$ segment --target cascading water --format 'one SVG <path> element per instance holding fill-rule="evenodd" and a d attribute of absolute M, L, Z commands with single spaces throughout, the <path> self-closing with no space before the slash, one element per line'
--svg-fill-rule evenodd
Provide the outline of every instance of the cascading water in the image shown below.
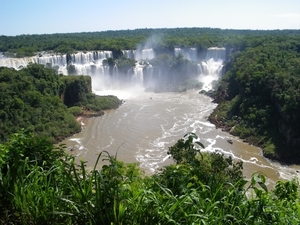
<path fill-rule="evenodd" d="M 197 62 L 198 60 L 199 62 L 199 58 L 197 48 L 190 48 L 186 49 L 176 48 L 174 50 L 175 56 L 179 56 L 181 54 L 185 59 Z"/>
<path fill-rule="evenodd" d="M 137 62 L 134 69 L 134 73 L 132 77 L 132 84 L 143 85 L 143 70 L 144 66 L 139 64 L 138 62 Z"/>
<path fill-rule="evenodd" d="M 112 51 L 95 51 L 93 52 L 79 52 L 72 54 L 68 55 L 64 54 L 58 54 L 40 53 L 37 55 L 32 57 L 16 58 L 10 58 L 4 57 L 0 58 L 0 66 L 13 68 L 18 69 L 25 67 L 30 63 L 36 63 L 46 65 L 52 67 L 58 67 L 58 72 L 67 75 L 68 73 L 67 68 L 68 64 L 74 65 L 77 74 L 90 75 L 93 70 L 93 67 L 96 67 L 96 70 L 100 70 L 97 72 L 102 72 L 103 68 L 102 61 L 107 58 L 112 57 Z"/>
<path fill-rule="evenodd" d="M 127 56 L 125 57 L 128 58 L 135 59 L 135 57 L 136 51 L 134 50 L 124 50 L 122 51 L 123 55 Z"/>
<path fill-rule="evenodd" d="M 213 85 L 215 81 L 220 80 L 218 79 L 222 76 L 223 64 L 226 60 L 226 49 L 224 48 L 209 48 L 208 50 L 207 48 L 207 53 L 204 61 L 200 62 L 198 65 L 199 77 L 199 81 L 203 83 L 203 90 L 207 91 L 213 89 Z"/>
<path fill-rule="evenodd" d="M 146 61 L 155 58 L 155 53 L 153 49 L 151 48 L 147 49 L 141 49 L 137 50 L 135 56 L 135 60 L 139 61 L 146 60 Z"/>
<path fill-rule="evenodd" d="M 154 74 L 154 68 L 150 65 L 148 61 L 156 57 L 155 51 L 151 48 L 145 48 L 147 49 L 127 50 L 123 50 L 123 55 L 130 59 L 135 59 L 137 62 L 134 68 L 128 70 L 125 75 L 118 72 L 118 65 L 116 64 L 110 72 L 108 66 L 103 64 L 103 61 L 113 57 L 113 53 L 110 51 L 99 51 L 79 52 L 72 54 L 52 54 L 44 52 L 32 57 L 18 58 L 12 58 L 0 57 L 0 66 L 11 67 L 16 69 L 20 69 L 27 66 L 30 63 L 37 63 L 52 67 L 57 69 L 58 73 L 66 75 L 71 74 L 88 75 L 100 82 L 102 80 L 102 85 L 95 85 L 95 89 L 114 89 L 131 86 L 144 85 L 144 87 L 155 86 L 165 79 L 162 78 L 169 76 L 164 69 L 156 68 Z M 196 48 L 189 48 L 183 49 L 179 48 L 175 48 L 174 51 L 175 56 L 182 54 L 184 58 L 197 63 L 198 65 L 198 78 L 200 82 L 204 83 L 203 89 L 208 90 L 212 88 L 212 82 L 221 78 L 223 63 L 226 59 L 225 54 L 226 53 L 225 48 L 208 48 L 204 57 L 204 52 L 199 53 Z"/>
<path fill-rule="evenodd" d="M 12 58 L 0 57 L 0 66 L 12 67 L 16 69 L 27 66 L 29 62 L 60 67 L 58 72 L 67 75 L 68 59 L 75 68 L 77 74 L 91 75 L 94 92 L 100 95 L 113 94 L 126 101 L 116 110 L 107 111 L 103 117 L 92 118 L 86 121 L 81 132 L 65 140 L 67 146 L 75 147 L 71 153 L 88 162 L 89 166 L 93 167 L 98 154 L 104 149 L 113 155 L 117 154 L 118 159 L 128 162 L 139 162 L 142 168 L 151 173 L 158 168 L 173 162 L 167 156 L 168 147 L 173 145 L 188 132 L 195 132 L 206 147 L 203 151 L 218 151 L 244 162 L 244 174 L 248 179 L 255 171 L 262 171 L 268 178 L 268 184 L 273 185 L 277 179 L 290 179 L 296 175 L 300 167 L 285 167 L 279 164 L 269 161 L 262 157 L 260 149 L 250 146 L 227 133 L 221 131 L 207 121 L 207 116 L 211 113 L 215 106 L 209 97 L 199 94 L 197 90 L 184 93 L 158 93 L 144 92 L 141 84 L 150 82 L 152 77 L 156 76 L 160 78 L 164 76 L 161 70 L 155 71 L 152 66 L 144 61 L 156 57 L 152 48 L 144 51 L 128 50 L 122 52 L 129 58 L 143 61 L 138 63 L 127 72 L 132 84 L 140 84 L 129 90 L 119 90 L 123 82 L 116 85 L 120 76 L 117 65 L 111 75 L 108 66 L 103 65 L 102 61 L 113 56 L 111 51 L 85 52 L 79 52 L 69 56 L 43 53 L 39 56 L 24 58 Z M 222 76 L 223 63 L 226 62 L 226 52 L 224 48 L 210 48 L 204 53 L 199 53 L 193 48 L 184 50 L 178 48 L 174 49 L 175 56 L 181 54 L 186 58 L 198 64 L 199 80 L 205 83 L 204 88 L 208 90 L 212 82 Z M 229 144 L 226 139 L 231 138 L 234 144 Z M 143 79 L 144 73 L 147 73 L 147 79 Z"/>
<path fill-rule="evenodd" d="M 223 68 L 223 63 L 226 62 L 226 50 L 227 49 L 223 48 L 211 47 L 213 48 L 208 48 L 204 57 L 200 57 L 204 54 L 202 53 L 198 54 L 197 49 L 193 48 L 185 49 L 177 48 L 176 47 L 174 51 L 176 56 L 180 54 L 186 59 L 199 63 L 197 65 L 198 75 L 199 75 L 198 79 L 202 84 L 203 82 L 203 90 L 208 91 L 212 89 L 213 89 L 214 82 L 215 82 L 222 76 Z"/>

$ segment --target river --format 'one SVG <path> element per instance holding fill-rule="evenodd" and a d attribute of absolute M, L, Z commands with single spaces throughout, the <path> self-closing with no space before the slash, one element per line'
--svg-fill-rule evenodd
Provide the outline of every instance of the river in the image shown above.
<path fill-rule="evenodd" d="M 188 132 L 195 132 L 205 147 L 204 151 L 217 151 L 226 155 L 230 155 L 236 160 L 242 160 L 244 164 L 244 175 L 249 179 L 254 172 L 260 171 L 266 175 L 268 186 L 273 186 L 277 180 L 298 177 L 299 166 L 286 166 L 268 160 L 262 157 L 261 149 L 250 145 L 227 133 L 223 132 L 207 121 L 208 116 L 216 106 L 209 97 L 199 94 L 196 90 L 183 93 L 161 93 L 157 94 L 148 92 L 138 86 L 127 90 L 120 91 L 118 84 L 124 85 L 124 81 L 118 81 L 119 74 L 116 68 L 112 77 L 108 70 L 103 64 L 103 60 L 112 57 L 112 51 L 91 51 L 73 53 L 68 60 L 66 55 L 59 54 L 55 55 L 46 53 L 32 57 L 20 58 L 5 58 L 0 52 L 0 66 L 12 67 L 18 69 L 24 67 L 30 63 L 50 64 L 59 68 L 58 72 L 67 75 L 67 61 L 70 60 L 74 66 L 77 74 L 86 74 L 92 77 L 92 88 L 96 94 L 103 95 L 114 94 L 125 101 L 117 110 L 106 111 L 104 116 L 84 120 L 81 132 L 67 139 L 63 142 L 68 148 L 74 150 L 68 152 L 77 156 L 77 160 L 87 161 L 87 166 L 91 167 L 95 164 L 97 156 L 101 151 L 106 151 L 113 155 L 117 154 L 117 158 L 125 162 L 139 162 L 141 167 L 148 174 L 154 173 L 157 169 L 174 162 L 167 155 L 168 147 L 173 145 Z M 226 48 L 211 47 L 199 53 L 196 48 L 185 49 L 175 48 L 174 53 L 177 57 L 180 53 L 185 59 L 197 62 L 198 78 L 204 85 L 202 89 L 211 90 L 213 82 L 218 80 L 223 74 L 224 62 L 228 61 Z M 122 52 L 128 57 L 137 60 L 147 60 L 155 57 L 154 49 L 142 49 L 141 51 L 133 50 Z M 144 77 L 143 72 L 143 67 L 151 64 L 139 62 L 132 70 L 132 75 L 129 86 L 143 84 Z M 113 87 L 113 91 L 98 91 L 108 89 Z M 233 140 L 232 145 L 227 142 L 228 138 Z M 149 67 L 150 72 L 152 67 Z"/>
<path fill-rule="evenodd" d="M 141 168 L 145 170 L 147 174 L 152 174 L 159 168 L 174 162 L 167 155 L 168 147 L 173 145 L 188 132 L 194 132 L 199 137 L 199 141 L 203 143 L 205 147 L 204 151 L 212 152 L 217 151 L 228 156 L 230 155 L 236 160 L 241 160 L 245 163 L 243 171 L 246 178 L 249 179 L 253 173 L 259 171 L 265 174 L 267 178 L 267 185 L 273 188 L 276 181 L 290 179 L 297 177 L 300 166 L 285 166 L 278 163 L 268 160 L 262 156 L 261 149 L 247 144 L 240 139 L 218 129 L 212 124 L 207 121 L 208 116 L 217 105 L 212 103 L 212 99 L 193 90 L 182 93 L 155 93 L 145 92 L 139 88 L 135 88 L 131 90 L 121 91 L 109 91 L 95 92 L 99 95 L 114 94 L 125 101 L 118 109 L 106 111 L 105 116 L 86 119 L 83 122 L 82 131 L 62 142 L 74 150 L 69 153 L 76 155 L 78 160 L 86 160 L 88 168 L 94 166 L 98 154 L 102 151 L 106 151 L 113 155 L 117 154 L 117 158 L 125 162 L 139 162 Z M 227 142 L 228 137 L 233 140 L 232 144 Z"/>

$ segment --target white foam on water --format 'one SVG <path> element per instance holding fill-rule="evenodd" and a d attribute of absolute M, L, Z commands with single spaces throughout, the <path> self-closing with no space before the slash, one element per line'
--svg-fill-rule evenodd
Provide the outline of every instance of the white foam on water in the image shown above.
<path fill-rule="evenodd" d="M 81 140 L 78 138 L 70 138 L 69 140 L 73 141 L 79 144 L 81 143 Z"/>
<path fill-rule="evenodd" d="M 111 95 L 116 96 L 120 99 L 123 100 L 133 99 L 142 96 L 140 95 L 145 95 L 145 91 L 144 93 L 145 88 L 144 88 L 140 85 L 136 85 L 131 87 L 119 89 L 103 89 L 101 90 L 94 88 L 93 87 L 93 91 L 96 95 L 103 96 Z"/>
<path fill-rule="evenodd" d="M 198 121 L 199 123 L 207 127 L 215 128 L 215 125 L 209 122 Z"/>

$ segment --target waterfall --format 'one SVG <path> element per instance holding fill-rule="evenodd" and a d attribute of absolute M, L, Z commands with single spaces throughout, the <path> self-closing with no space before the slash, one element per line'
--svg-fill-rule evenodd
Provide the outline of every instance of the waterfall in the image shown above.
<path fill-rule="evenodd" d="M 224 48 L 218 48 L 214 47 L 212 48 L 208 48 L 206 53 L 205 60 L 198 63 L 198 65 L 199 81 L 203 83 L 203 90 L 208 91 L 212 89 L 213 89 L 214 83 L 220 78 L 221 78 L 223 70 L 223 64 L 226 60 L 226 49 Z"/>
<path fill-rule="evenodd" d="M 123 52 L 122 50 L 123 54 L 126 58 L 135 59 L 135 57 L 136 51 L 134 50 L 123 50 Z"/>
<path fill-rule="evenodd" d="M 6 67 L 18 69 L 22 69 L 22 68 L 27 66 L 30 63 L 38 63 L 38 57 L 33 57 L 15 58 L 8 58 L 4 57 L 0 59 L 0 67 Z"/>
<path fill-rule="evenodd" d="M 156 86 L 154 80 L 155 80 L 153 76 L 153 66 L 151 64 L 147 64 L 143 69 L 144 72 L 143 77 L 143 85 L 145 88 L 154 87 Z"/>
<path fill-rule="evenodd" d="M 139 64 L 140 63 L 136 63 L 136 65 L 134 69 L 134 73 L 131 79 L 132 79 L 132 83 L 134 84 L 143 85 L 143 70 L 144 66 Z"/>
<path fill-rule="evenodd" d="M 41 64 L 46 65 L 48 64 L 52 66 L 52 65 L 59 66 L 63 66 L 67 64 L 65 56 L 60 54 L 43 54 L 42 56 L 38 57 L 37 58 L 37 63 Z"/>
<path fill-rule="evenodd" d="M 207 49 L 206 60 L 208 60 L 212 58 L 216 61 L 220 60 L 225 61 L 226 61 L 226 48 L 222 48 L 212 47 Z"/>
<path fill-rule="evenodd" d="M 58 72 L 66 75 L 68 74 L 67 69 L 68 64 L 71 64 L 75 66 L 76 74 L 80 74 L 89 75 L 93 71 L 102 71 L 102 62 L 104 59 L 112 57 L 112 51 L 91 51 L 89 52 L 78 52 L 70 55 L 62 54 L 39 53 L 38 55 L 30 57 L 18 58 L 14 58 L 0 57 L 0 66 L 13 68 L 18 69 L 25 67 L 30 63 L 36 63 L 45 65 L 49 67 L 58 67 Z"/>
<path fill-rule="evenodd" d="M 203 58 L 203 53 L 199 54 L 196 48 L 175 48 L 174 51 L 175 56 L 178 56 L 180 53 L 185 59 L 193 61 L 198 63 L 197 68 L 198 66 L 198 72 L 199 76 L 198 79 L 202 84 L 203 82 L 203 90 L 208 91 L 212 89 L 213 89 L 214 83 L 215 82 L 222 76 L 223 68 L 223 64 L 226 60 L 226 48 L 211 47 L 206 50 L 206 53 Z"/>
<path fill-rule="evenodd" d="M 123 50 L 122 53 L 126 58 L 135 59 L 136 63 L 134 67 L 125 71 L 116 65 L 113 68 L 109 69 L 108 65 L 103 65 L 103 60 L 114 57 L 112 51 L 89 51 L 85 52 L 81 51 L 71 54 L 60 54 L 41 52 L 34 56 L 21 58 L 13 58 L 5 57 L 1 52 L 0 57 L 0 66 L 9 67 L 20 69 L 27 66 L 30 63 L 35 63 L 42 64 L 50 68 L 55 68 L 59 74 L 68 75 L 68 74 L 87 75 L 91 76 L 93 81 L 92 84 L 96 89 L 121 88 L 129 85 L 133 86 L 138 85 L 146 87 L 153 87 L 161 82 L 172 82 L 167 80 L 170 77 L 164 69 L 160 67 L 152 67 L 148 61 L 156 57 L 155 51 L 151 48 L 139 49 L 135 50 Z M 226 49 L 214 47 L 208 49 L 200 52 L 197 48 L 178 48 L 174 48 L 174 55 L 177 56 L 181 55 L 186 59 L 196 63 L 200 82 L 204 83 L 204 90 L 211 90 L 214 82 L 222 76 L 222 72 L 223 64 L 226 60 Z"/>
<path fill-rule="evenodd" d="M 136 51 L 135 60 L 139 61 L 146 60 L 150 60 L 154 58 L 155 58 L 155 54 L 153 49 L 151 48 L 147 49 L 141 49 Z"/>
<path fill-rule="evenodd" d="M 186 49 L 176 48 L 174 50 L 175 56 L 179 56 L 181 54 L 185 59 L 197 62 L 198 61 L 199 61 L 198 53 L 197 48 L 190 48 Z"/>

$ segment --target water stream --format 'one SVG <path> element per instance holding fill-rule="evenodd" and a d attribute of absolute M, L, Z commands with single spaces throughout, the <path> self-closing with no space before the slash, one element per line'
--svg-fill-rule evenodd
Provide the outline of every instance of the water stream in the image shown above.
<path fill-rule="evenodd" d="M 96 94 L 113 94 L 126 101 L 118 109 L 107 111 L 104 116 L 87 119 L 83 121 L 83 131 L 63 141 L 68 146 L 74 146 L 73 151 L 69 153 L 77 156 L 77 160 L 81 159 L 87 162 L 87 166 L 91 167 L 95 164 L 97 156 L 101 151 L 106 151 L 113 155 L 117 154 L 117 158 L 125 162 L 139 162 L 141 168 L 145 170 L 148 174 L 155 172 L 158 168 L 174 162 L 167 155 L 168 147 L 173 145 L 188 132 L 195 132 L 205 147 L 204 151 L 217 151 L 226 155 L 230 155 L 236 160 L 242 160 L 244 163 L 244 175 L 249 179 L 253 173 L 259 171 L 263 173 L 268 177 L 267 182 L 268 186 L 274 186 L 275 182 L 280 179 L 291 179 L 298 176 L 297 170 L 300 170 L 300 166 L 285 166 L 275 162 L 270 161 L 263 157 L 259 148 L 249 145 L 236 137 L 222 131 L 207 121 L 207 117 L 216 106 L 209 97 L 200 94 L 195 90 L 184 93 L 161 93 L 157 94 L 144 92 L 143 89 L 136 89 L 124 91 L 107 91 L 99 92 Z M 232 144 L 227 142 L 228 137 L 234 140 Z"/>

